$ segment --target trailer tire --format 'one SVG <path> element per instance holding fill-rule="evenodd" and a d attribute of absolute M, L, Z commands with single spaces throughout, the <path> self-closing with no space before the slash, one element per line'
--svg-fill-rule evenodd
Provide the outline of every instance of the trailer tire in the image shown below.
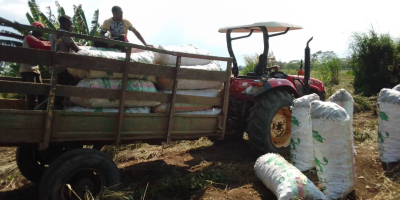
<path fill-rule="evenodd" d="M 120 178 L 119 171 L 115 163 L 105 154 L 99 151 L 91 149 L 75 149 L 63 154 L 53 161 L 49 168 L 45 172 L 41 180 L 39 187 L 39 199 L 54 200 L 64 199 L 61 197 L 75 197 L 76 193 L 82 200 L 85 193 L 85 188 L 87 188 L 95 198 L 102 195 L 105 187 L 115 186 L 120 183 Z M 71 189 L 74 191 L 71 191 L 68 187 L 68 183 Z"/>
<path fill-rule="evenodd" d="M 16 155 L 16 161 L 18 168 L 20 172 L 25 178 L 33 183 L 39 183 L 41 178 L 45 171 L 46 170 L 45 163 L 40 161 L 38 157 L 38 153 L 36 149 L 33 145 L 27 145 L 25 146 L 21 146 L 17 148 Z"/>
<path fill-rule="evenodd" d="M 276 90 L 272 90 L 254 99 L 254 105 L 250 110 L 250 115 L 247 121 L 247 131 L 250 144 L 261 153 L 271 152 L 280 154 L 283 156 L 288 156 L 290 151 L 291 118 L 291 114 L 290 107 L 293 103 L 293 97 L 285 91 Z"/>

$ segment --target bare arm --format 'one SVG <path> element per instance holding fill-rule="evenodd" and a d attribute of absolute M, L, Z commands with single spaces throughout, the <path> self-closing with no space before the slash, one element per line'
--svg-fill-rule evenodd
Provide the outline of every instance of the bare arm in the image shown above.
<path fill-rule="evenodd" d="M 148 45 L 143 38 L 139 32 L 133 27 L 131 27 L 131 30 L 136 36 L 145 46 L 149 46 L 154 47 L 152 45 Z"/>
<path fill-rule="evenodd" d="M 75 42 L 71 42 L 73 43 L 69 43 L 71 44 L 69 45 L 71 49 L 73 49 L 76 53 L 80 50 L 76 43 Z"/>

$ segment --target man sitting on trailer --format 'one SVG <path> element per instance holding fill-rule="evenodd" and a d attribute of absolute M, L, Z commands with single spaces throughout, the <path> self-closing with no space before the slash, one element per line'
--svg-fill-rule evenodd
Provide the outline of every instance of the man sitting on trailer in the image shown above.
<path fill-rule="evenodd" d="M 73 51 L 78 52 L 80 49 L 70 36 L 66 36 L 59 34 L 51 34 L 50 37 L 51 49 L 54 51 L 58 51 L 62 52 L 69 53 Z M 57 84 L 64 85 L 73 85 L 73 83 L 74 79 L 72 75 L 70 75 L 66 69 L 58 69 L 57 74 Z M 73 28 L 71 19 L 68 15 L 64 15 L 59 17 L 60 28 L 57 30 L 61 31 L 72 32 Z M 56 97 L 55 104 L 56 107 L 61 106 L 64 98 L 60 97 Z"/>
<path fill-rule="evenodd" d="M 24 37 L 22 48 L 32 48 L 44 50 L 51 50 L 51 46 L 49 41 L 44 41 L 40 38 L 43 36 L 43 33 L 39 31 L 32 31 L 32 34 L 29 34 Z M 21 64 L 19 70 L 19 72 L 23 80 L 23 82 L 42 83 L 41 74 L 38 65 L 33 66 L 29 64 Z M 27 95 L 27 108 L 28 110 L 32 110 L 34 109 L 36 105 L 35 106 L 36 95 Z M 45 100 L 45 96 L 43 95 L 37 95 L 38 104 L 39 104 Z M 39 22 L 34 22 L 31 26 L 37 27 L 44 28 L 43 24 Z"/>
<path fill-rule="evenodd" d="M 112 6 L 112 11 L 113 17 L 110 18 L 104 21 L 103 25 L 101 26 L 100 37 L 107 38 L 105 35 L 109 30 L 110 34 L 110 38 L 121 41 L 128 42 L 127 38 L 128 30 L 132 31 L 136 36 L 143 44 L 143 45 L 153 47 L 152 45 L 148 45 L 145 41 L 141 35 L 133 26 L 128 20 L 124 19 L 123 18 L 123 13 L 122 8 L 118 6 L 114 6 L 113 8 Z M 101 43 L 96 42 L 96 44 L 100 45 Z M 107 45 L 110 46 L 114 46 L 112 45 Z"/>

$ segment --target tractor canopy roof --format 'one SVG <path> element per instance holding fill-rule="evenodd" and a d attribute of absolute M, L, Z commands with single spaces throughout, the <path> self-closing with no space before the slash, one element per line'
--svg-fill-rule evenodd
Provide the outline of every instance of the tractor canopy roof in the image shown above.
<path fill-rule="evenodd" d="M 221 33 L 226 33 L 228 29 L 232 29 L 232 33 L 249 33 L 252 29 L 254 33 L 262 33 L 262 30 L 259 28 L 263 26 L 267 28 L 268 32 L 279 32 L 286 31 L 287 27 L 290 30 L 295 30 L 302 29 L 302 26 L 287 23 L 277 22 L 272 21 L 270 22 L 260 22 L 248 25 L 225 27 L 220 28 L 219 31 Z"/>

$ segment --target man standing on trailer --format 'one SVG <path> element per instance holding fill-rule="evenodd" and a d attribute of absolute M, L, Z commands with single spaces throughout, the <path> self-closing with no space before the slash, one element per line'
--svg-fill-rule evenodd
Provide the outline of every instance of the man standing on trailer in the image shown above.
<path fill-rule="evenodd" d="M 43 35 L 43 33 L 39 31 L 32 31 L 32 34 L 29 34 L 24 37 L 22 48 L 31 48 L 45 50 L 51 50 L 50 42 L 48 41 L 42 41 L 41 38 Z M 21 64 L 19 70 L 19 72 L 23 80 L 23 82 L 42 83 L 41 74 L 38 65 L 33 66 L 29 64 Z M 27 95 L 27 108 L 28 110 L 32 110 L 34 109 L 36 105 L 35 106 L 36 95 Z M 45 100 L 45 96 L 43 95 L 37 95 L 38 104 L 39 104 Z M 37 27 L 44 28 L 43 24 L 39 22 L 34 22 L 31 26 Z"/>
<path fill-rule="evenodd" d="M 80 50 L 77 45 L 70 36 L 65 36 L 58 34 L 51 34 L 50 37 L 51 49 L 54 51 L 58 51 L 66 53 L 69 53 L 73 51 L 77 52 Z M 58 69 L 57 74 L 57 84 L 64 85 L 70 85 L 73 83 L 74 79 L 68 72 L 66 69 Z M 72 22 L 70 17 L 66 15 L 64 15 L 59 17 L 60 28 L 57 30 L 61 31 L 72 32 L 73 28 Z M 62 107 L 62 103 L 64 99 L 63 97 L 56 97 L 55 104 L 58 107 Z"/>
<path fill-rule="evenodd" d="M 113 8 L 112 6 L 112 11 L 113 17 L 110 18 L 104 21 L 103 25 L 101 26 L 100 37 L 102 37 L 106 38 L 105 34 L 106 34 L 108 30 L 110 33 L 110 37 L 117 40 L 128 42 L 127 38 L 128 30 L 133 32 L 140 41 L 146 46 L 153 47 L 152 45 L 148 45 L 143 38 L 139 32 L 132 26 L 131 22 L 125 19 L 123 19 L 123 13 L 122 8 L 118 6 L 114 6 Z"/>

